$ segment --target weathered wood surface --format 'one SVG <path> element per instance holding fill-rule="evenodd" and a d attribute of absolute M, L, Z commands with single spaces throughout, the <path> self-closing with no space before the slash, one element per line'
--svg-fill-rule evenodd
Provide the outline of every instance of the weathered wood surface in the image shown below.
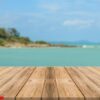
<path fill-rule="evenodd" d="M 15 67 L 0 67 L 0 96 L 4 96 L 5 100 L 100 100 L 100 67 L 36 67 L 38 68 L 32 67 L 19 67 L 21 68 Z"/>

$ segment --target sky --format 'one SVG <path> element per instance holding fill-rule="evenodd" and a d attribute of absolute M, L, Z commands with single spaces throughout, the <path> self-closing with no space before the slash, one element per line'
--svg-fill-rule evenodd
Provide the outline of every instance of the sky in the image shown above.
<path fill-rule="evenodd" d="M 17 29 L 21 34 L 21 35 L 30 37 L 33 41 L 39 40 L 52 41 L 78 41 L 82 40 L 87 41 L 100 42 L 100 0 L 0 0 L 0 27 L 9 28 L 13 27 Z"/>

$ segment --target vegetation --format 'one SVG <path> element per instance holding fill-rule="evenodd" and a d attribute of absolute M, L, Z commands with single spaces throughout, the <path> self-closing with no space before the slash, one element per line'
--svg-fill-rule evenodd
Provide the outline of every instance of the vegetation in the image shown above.
<path fill-rule="evenodd" d="M 3 46 L 7 43 L 20 43 L 27 44 L 31 42 L 32 42 L 28 37 L 24 37 L 20 36 L 20 33 L 14 28 L 4 29 L 6 28 L 0 28 L 0 45 Z"/>
<path fill-rule="evenodd" d="M 3 46 L 5 45 L 5 41 L 1 39 L 0 40 L 0 45 Z"/>
<path fill-rule="evenodd" d="M 42 41 L 37 41 L 33 42 L 27 37 L 25 37 L 21 36 L 19 32 L 14 28 L 10 28 L 6 29 L 4 28 L 0 28 L 0 46 L 4 46 L 8 47 L 17 46 L 24 47 L 22 46 L 34 47 L 38 47 L 36 46 L 41 47 L 46 47 L 44 46 L 49 47 L 74 47 L 76 46 L 72 46 L 60 44 L 51 44 L 45 41 L 40 40 Z"/>
<path fill-rule="evenodd" d="M 40 44 L 50 44 L 48 42 L 44 41 L 35 41 L 35 43 Z"/>

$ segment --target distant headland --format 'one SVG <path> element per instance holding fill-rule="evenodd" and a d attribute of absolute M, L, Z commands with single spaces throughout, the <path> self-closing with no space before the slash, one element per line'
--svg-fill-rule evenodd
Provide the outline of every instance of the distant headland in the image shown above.
<path fill-rule="evenodd" d="M 0 47 L 12 47 L 13 49 L 13 47 L 17 48 L 24 47 L 76 47 L 78 46 L 69 45 L 59 44 L 55 44 L 40 40 L 38 41 L 32 41 L 30 38 L 19 35 L 21 34 L 14 28 L 10 28 L 6 29 L 4 28 L 0 28 Z"/>

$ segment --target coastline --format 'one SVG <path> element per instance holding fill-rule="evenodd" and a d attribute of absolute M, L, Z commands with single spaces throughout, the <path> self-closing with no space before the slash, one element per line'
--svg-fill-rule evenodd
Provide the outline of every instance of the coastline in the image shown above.
<path fill-rule="evenodd" d="M 10 43 L 12 44 L 7 44 L 3 46 L 0 45 L 0 48 L 84 48 L 82 49 L 89 48 L 100 48 L 100 46 L 84 45 L 80 46 L 76 45 L 71 45 L 57 44 L 43 44 L 31 43 L 27 44 L 15 43 Z"/>
<path fill-rule="evenodd" d="M 72 45 L 74 46 L 70 45 L 58 44 L 51 44 L 47 43 L 49 44 L 45 43 L 47 44 L 32 43 L 25 44 L 19 43 L 8 43 L 2 46 L 0 46 L 0 48 L 27 48 L 25 47 L 30 48 L 42 48 L 49 47 L 47 48 L 52 47 L 65 48 L 79 48 L 83 46 L 76 46 Z"/>

